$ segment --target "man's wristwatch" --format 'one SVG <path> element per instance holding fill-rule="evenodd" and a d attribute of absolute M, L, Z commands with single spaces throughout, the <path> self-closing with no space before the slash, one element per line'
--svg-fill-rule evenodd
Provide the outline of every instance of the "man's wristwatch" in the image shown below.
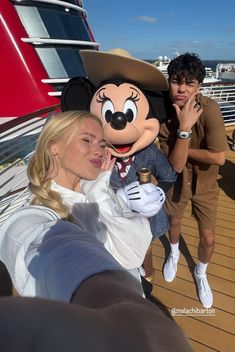
<path fill-rule="evenodd" d="M 188 131 L 182 131 L 178 129 L 177 132 L 177 137 L 181 139 L 190 139 L 192 135 L 192 130 Z"/>

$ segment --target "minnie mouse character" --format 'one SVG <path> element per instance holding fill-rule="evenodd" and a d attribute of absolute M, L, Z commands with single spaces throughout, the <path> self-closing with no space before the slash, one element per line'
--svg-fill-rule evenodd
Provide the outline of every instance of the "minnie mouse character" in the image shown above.
<path fill-rule="evenodd" d="M 158 149 L 154 143 L 159 131 L 159 121 L 164 117 L 163 100 L 162 92 L 168 90 L 168 84 L 164 75 L 154 66 L 144 61 L 133 58 L 121 49 L 115 49 L 111 52 L 103 52 L 91 50 L 79 50 L 81 55 L 88 78 L 82 77 L 71 78 L 63 90 L 61 98 L 62 110 L 89 110 L 100 118 L 103 123 L 105 137 L 110 144 L 110 152 L 117 158 L 116 165 L 112 173 L 110 183 L 120 196 L 124 199 L 131 209 L 149 217 L 150 224 L 154 240 L 168 231 L 168 220 L 163 207 L 165 198 L 164 193 L 175 181 L 176 175 L 162 152 Z M 138 170 L 147 167 L 158 182 L 158 187 L 151 183 L 141 185 L 138 180 Z M 147 277 L 151 279 L 153 273 L 151 248 L 150 247 L 144 262 L 144 267 Z"/>

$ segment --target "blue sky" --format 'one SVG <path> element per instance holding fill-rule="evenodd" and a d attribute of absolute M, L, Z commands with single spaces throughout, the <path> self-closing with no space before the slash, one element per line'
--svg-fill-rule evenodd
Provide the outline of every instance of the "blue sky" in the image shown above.
<path fill-rule="evenodd" d="M 204 60 L 235 60 L 235 4 L 234 0 L 193 0 L 136 0 L 83 0 L 83 6 L 88 12 L 88 22 L 94 35 L 96 41 L 100 43 L 100 50 L 105 51 L 110 49 L 119 47 L 127 50 L 134 56 L 141 59 L 154 59 L 161 55 L 165 55 L 171 58 L 175 56 L 175 52 L 183 53 L 187 51 L 197 53 Z"/>

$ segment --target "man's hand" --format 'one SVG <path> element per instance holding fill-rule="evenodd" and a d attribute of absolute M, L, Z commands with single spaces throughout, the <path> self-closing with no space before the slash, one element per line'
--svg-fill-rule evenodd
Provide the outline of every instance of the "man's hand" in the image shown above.
<path fill-rule="evenodd" d="M 122 188 L 118 189 L 117 194 L 120 198 L 121 197 L 131 210 L 135 211 L 146 217 L 151 217 L 155 215 L 159 212 L 163 205 L 165 200 L 165 195 L 164 191 L 160 188 L 151 183 L 144 184 L 140 184 L 136 181 Z"/>
<path fill-rule="evenodd" d="M 179 121 L 179 129 L 183 131 L 189 131 L 191 130 L 193 126 L 199 118 L 203 110 L 200 106 L 201 105 L 197 103 L 195 99 L 196 93 L 189 97 L 182 109 L 176 104 L 173 104 L 174 107 L 176 111 L 177 117 Z"/>

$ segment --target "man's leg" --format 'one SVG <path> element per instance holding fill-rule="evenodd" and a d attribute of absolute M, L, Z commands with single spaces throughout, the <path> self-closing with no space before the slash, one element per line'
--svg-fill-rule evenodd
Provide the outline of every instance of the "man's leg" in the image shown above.
<path fill-rule="evenodd" d="M 143 290 L 146 296 L 150 295 L 153 289 L 153 285 L 154 275 L 153 261 L 152 254 L 152 245 L 151 243 L 146 253 L 143 264 L 142 266 L 145 272 L 145 276 L 142 276 L 141 274 L 141 278 Z"/>
<path fill-rule="evenodd" d="M 152 253 L 152 244 L 151 244 L 148 249 L 146 253 L 145 258 L 143 263 L 143 267 L 145 271 L 145 277 L 147 281 L 152 282 L 153 282 L 154 274 L 153 266 Z"/>
<path fill-rule="evenodd" d="M 180 254 L 179 247 L 179 241 L 181 230 L 180 223 L 181 225 L 181 217 L 174 216 L 170 216 L 169 218 L 170 226 L 169 231 L 169 235 L 171 250 L 168 258 L 164 266 L 163 272 L 165 280 L 170 283 L 175 278 L 177 270 L 177 265 L 179 258 Z"/>
<path fill-rule="evenodd" d="M 170 223 L 169 234 L 170 243 L 172 244 L 176 244 L 180 242 L 179 241 L 181 230 L 181 226 L 180 228 L 181 222 L 181 217 L 174 216 L 170 216 L 169 219 Z"/>
<path fill-rule="evenodd" d="M 205 229 L 198 225 L 199 233 L 199 237 L 200 235 L 198 250 L 198 258 L 199 260 L 195 268 L 194 274 L 196 280 L 198 292 L 199 297 L 202 304 L 205 308 L 210 308 L 213 303 L 213 295 L 207 279 L 206 272 L 207 266 L 212 255 L 214 248 L 214 244 L 215 240 L 214 231 L 210 229 Z"/>
<path fill-rule="evenodd" d="M 199 233 L 200 237 L 198 249 L 198 258 L 200 262 L 207 264 L 210 260 L 211 257 L 213 253 L 215 240 L 214 231 L 210 229 L 204 229 L 199 227 Z"/>

